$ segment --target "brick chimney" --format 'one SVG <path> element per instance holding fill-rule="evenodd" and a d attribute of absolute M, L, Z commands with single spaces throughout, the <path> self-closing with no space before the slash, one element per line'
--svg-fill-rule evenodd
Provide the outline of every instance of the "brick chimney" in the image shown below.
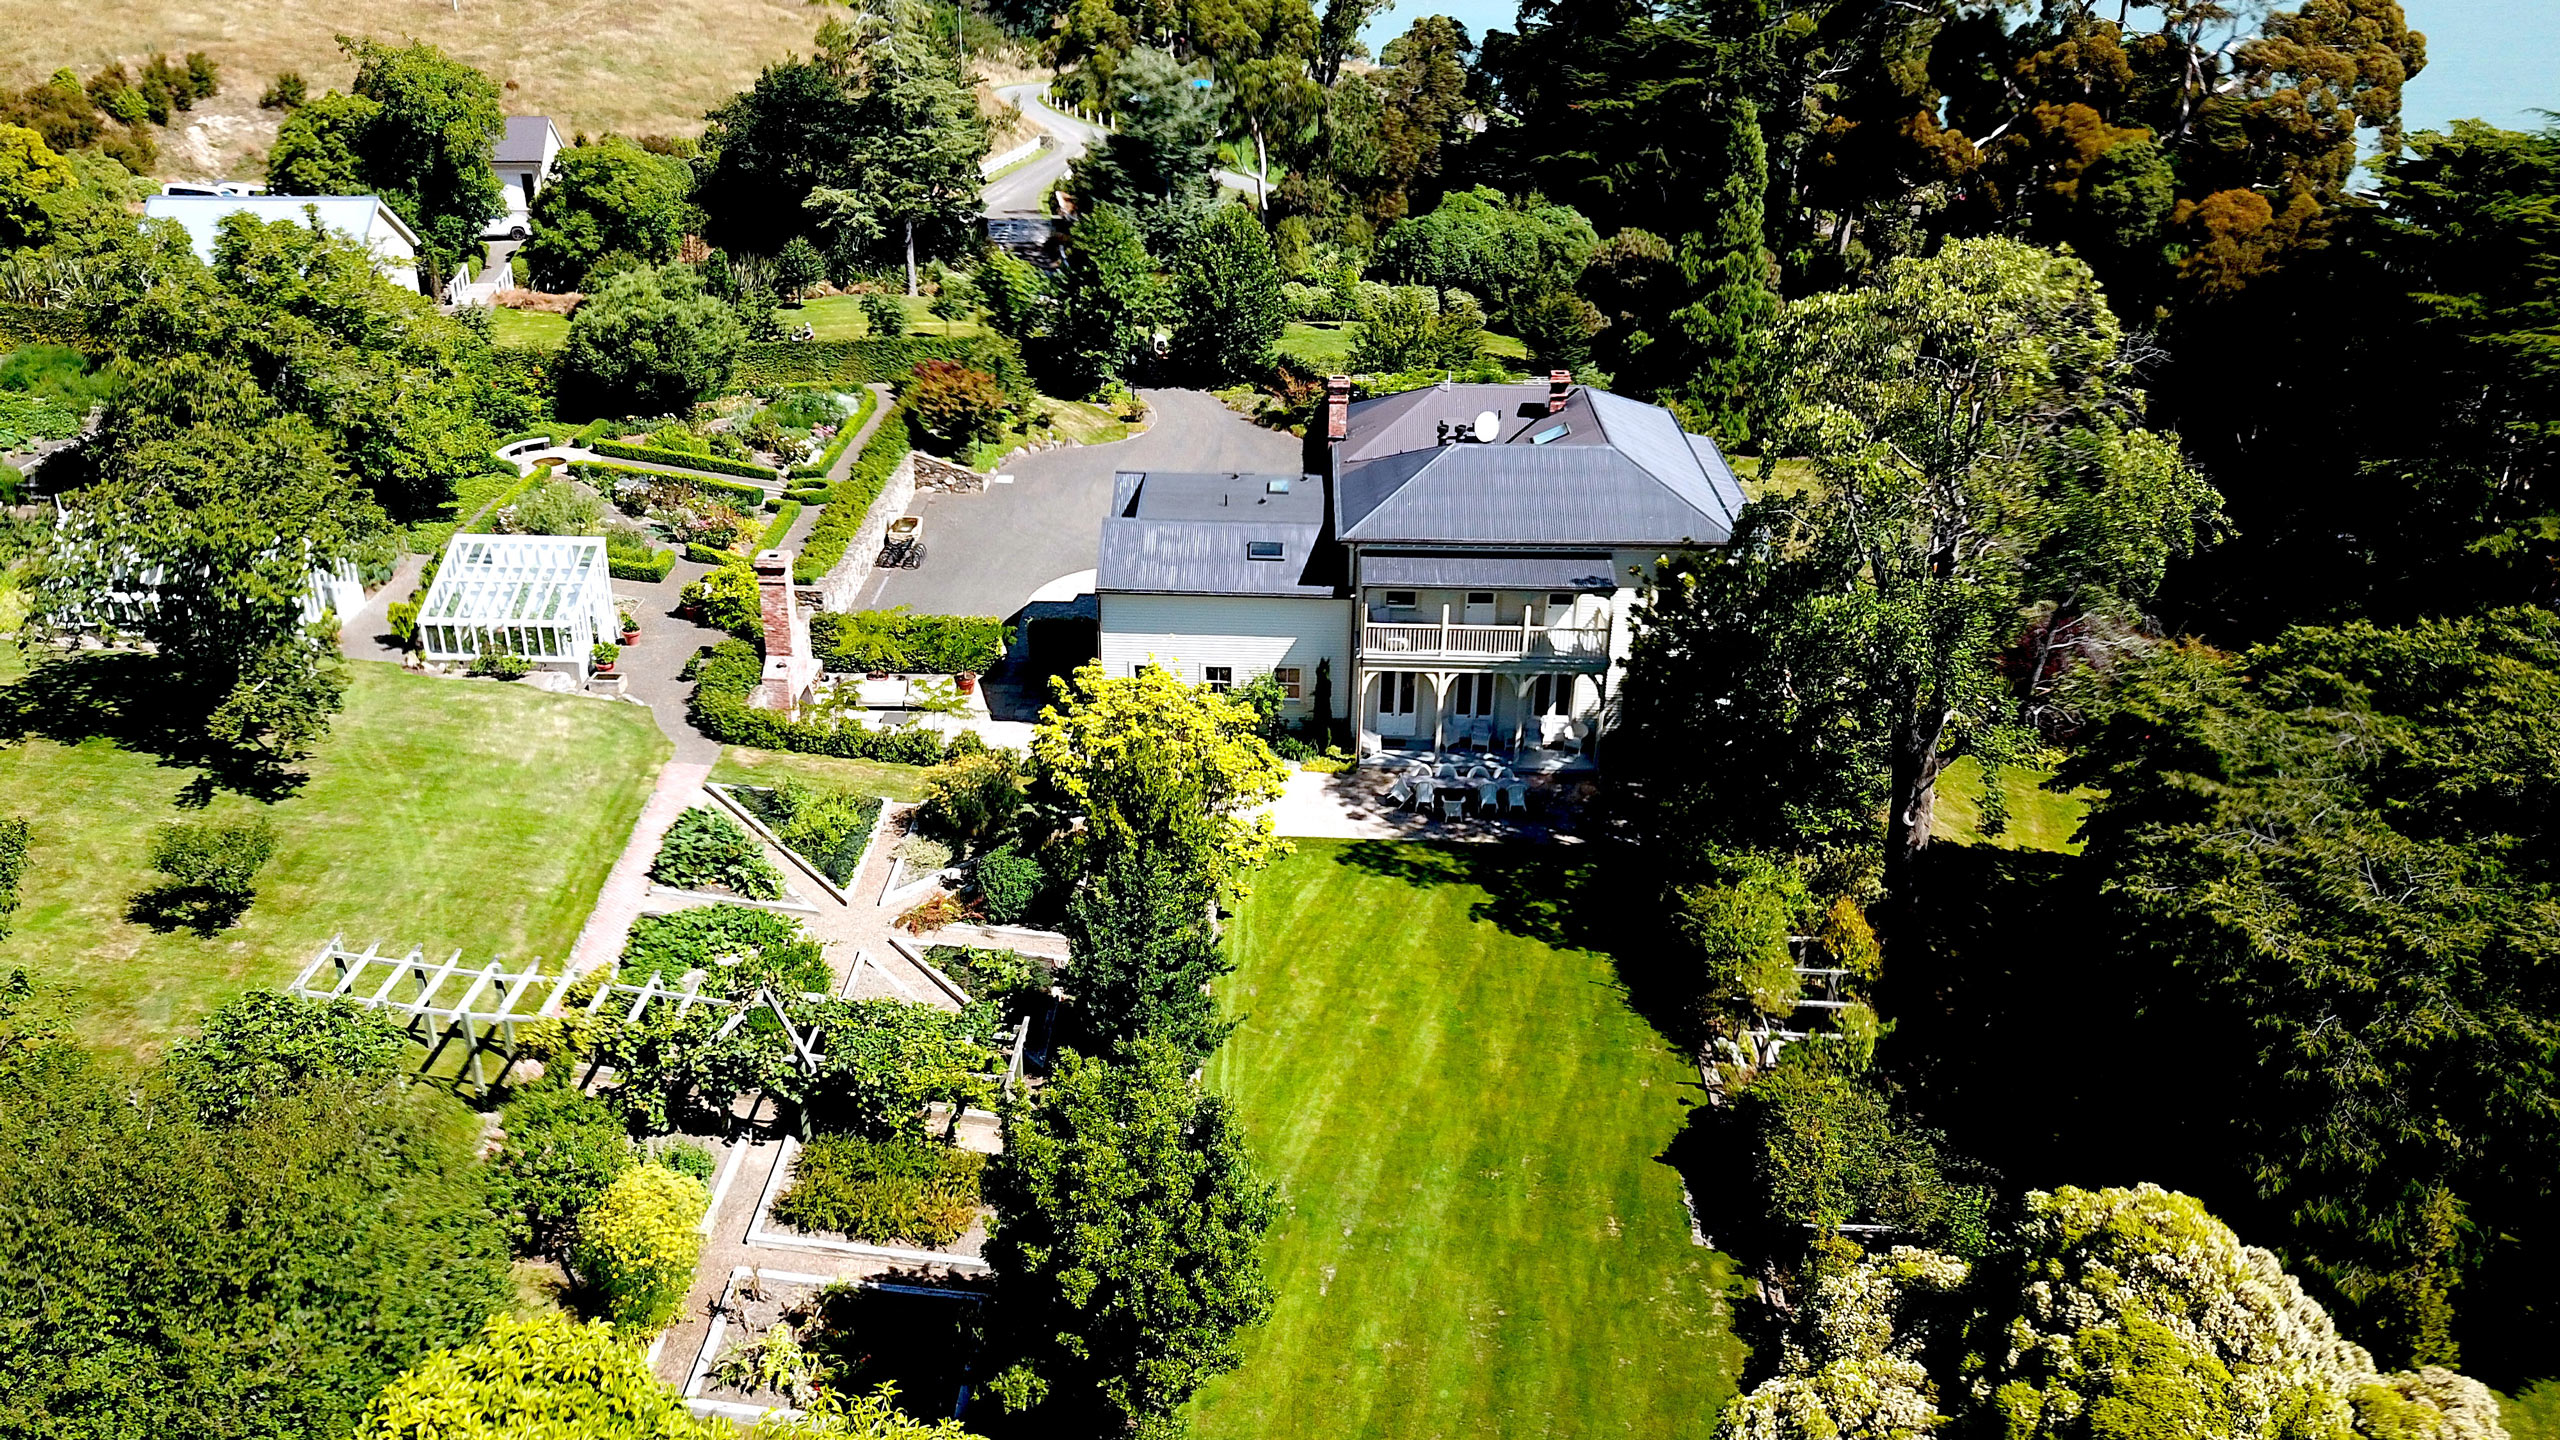
<path fill-rule="evenodd" d="M 792 577 L 794 552 L 773 548 L 755 553 L 750 563 L 758 582 L 765 659 L 762 682 L 750 702 L 755 707 L 791 713 L 807 698 L 821 667 L 810 640 L 806 615 L 800 609 Z"/>
<path fill-rule="evenodd" d="M 1346 375 L 1331 375 L 1326 380 L 1326 438 L 1330 441 L 1340 441 L 1347 438 L 1347 412 L 1350 401 L 1351 379 Z"/>
<path fill-rule="evenodd" d="M 1547 413 L 1552 414 L 1560 412 L 1565 406 L 1568 392 L 1571 385 L 1571 375 L 1569 370 L 1558 369 L 1550 371 Z"/>

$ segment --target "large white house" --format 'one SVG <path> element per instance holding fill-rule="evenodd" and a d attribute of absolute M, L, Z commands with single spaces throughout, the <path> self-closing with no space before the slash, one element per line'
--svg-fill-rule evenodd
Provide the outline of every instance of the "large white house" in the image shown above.
<path fill-rule="evenodd" d="M 263 222 L 316 223 L 371 250 L 378 273 L 394 284 L 413 291 L 418 290 L 417 259 L 419 238 L 392 208 L 373 195 L 325 196 L 162 194 L 145 199 L 144 217 L 174 219 L 186 232 L 194 250 L 206 263 L 212 263 L 221 220 L 235 213 L 248 213 Z"/>
<path fill-rule="evenodd" d="M 1097 582 L 1101 662 L 1115 674 L 1154 662 L 1195 683 L 1237 687 L 1266 672 L 1277 675 L 1294 708 L 1352 720 L 1362 752 L 1462 745 L 1507 749 L 1555 764 L 1586 758 L 1614 719 L 1630 634 L 1629 612 L 1652 569 L 1668 552 L 1727 544 L 1744 497 L 1713 441 L 1685 433 L 1669 410 L 1572 383 L 1561 371 L 1544 383 L 1439 386 L 1351 402 L 1346 378 L 1329 381 L 1325 476 L 1121 474 L 1104 528 Z"/>

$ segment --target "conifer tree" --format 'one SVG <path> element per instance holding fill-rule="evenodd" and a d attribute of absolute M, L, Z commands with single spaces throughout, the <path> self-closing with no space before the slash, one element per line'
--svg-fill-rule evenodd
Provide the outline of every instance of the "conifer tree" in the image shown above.
<path fill-rule="evenodd" d="M 1764 244 L 1764 206 L 1769 174 L 1757 107 L 1749 98 L 1735 97 L 1724 104 L 1720 120 L 1728 165 L 1709 232 L 1688 235 L 1681 259 L 1689 282 L 1704 292 L 1674 318 L 1696 354 L 1696 366 L 1680 399 L 1688 420 L 1730 446 L 1749 439 L 1749 412 L 1765 363 L 1767 335 L 1779 309 L 1773 286 L 1775 265 Z"/>

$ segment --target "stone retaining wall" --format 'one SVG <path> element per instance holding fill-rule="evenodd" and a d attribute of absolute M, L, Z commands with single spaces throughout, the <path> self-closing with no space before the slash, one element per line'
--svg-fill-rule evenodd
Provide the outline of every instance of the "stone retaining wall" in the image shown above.
<path fill-rule="evenodd" d="M 917 486 L 917 462 L 924 458 L 911 451 L 895 466 L 867 511 L 862 526 L 837 563 L 817 582 L 813 603 L 830 611 L 850 610 L 877 563 L 889 521 L 908 512 Z"/>

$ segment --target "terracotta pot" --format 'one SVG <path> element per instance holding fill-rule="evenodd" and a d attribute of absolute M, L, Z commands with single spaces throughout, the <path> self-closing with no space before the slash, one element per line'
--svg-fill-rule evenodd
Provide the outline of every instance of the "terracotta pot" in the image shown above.
<path fill-rule="evenodd" d="M 606 662 L 593 666 L 593 673 L 597 675 L 611 675 L 616 673 L 617 662 Z"/>
<path fill-rule="evenodd" d="M 636 626 L 622 631 L 620 643 L 626 646 L 633 644 L 639 638 L 640 632 Z"/>
<path fill-rule="evenodd" d="M 964 671 L 956 674 L 954 678 L 959 692 L 963 694 L 974 693 L 978 676 L 973 672 Z"/>

